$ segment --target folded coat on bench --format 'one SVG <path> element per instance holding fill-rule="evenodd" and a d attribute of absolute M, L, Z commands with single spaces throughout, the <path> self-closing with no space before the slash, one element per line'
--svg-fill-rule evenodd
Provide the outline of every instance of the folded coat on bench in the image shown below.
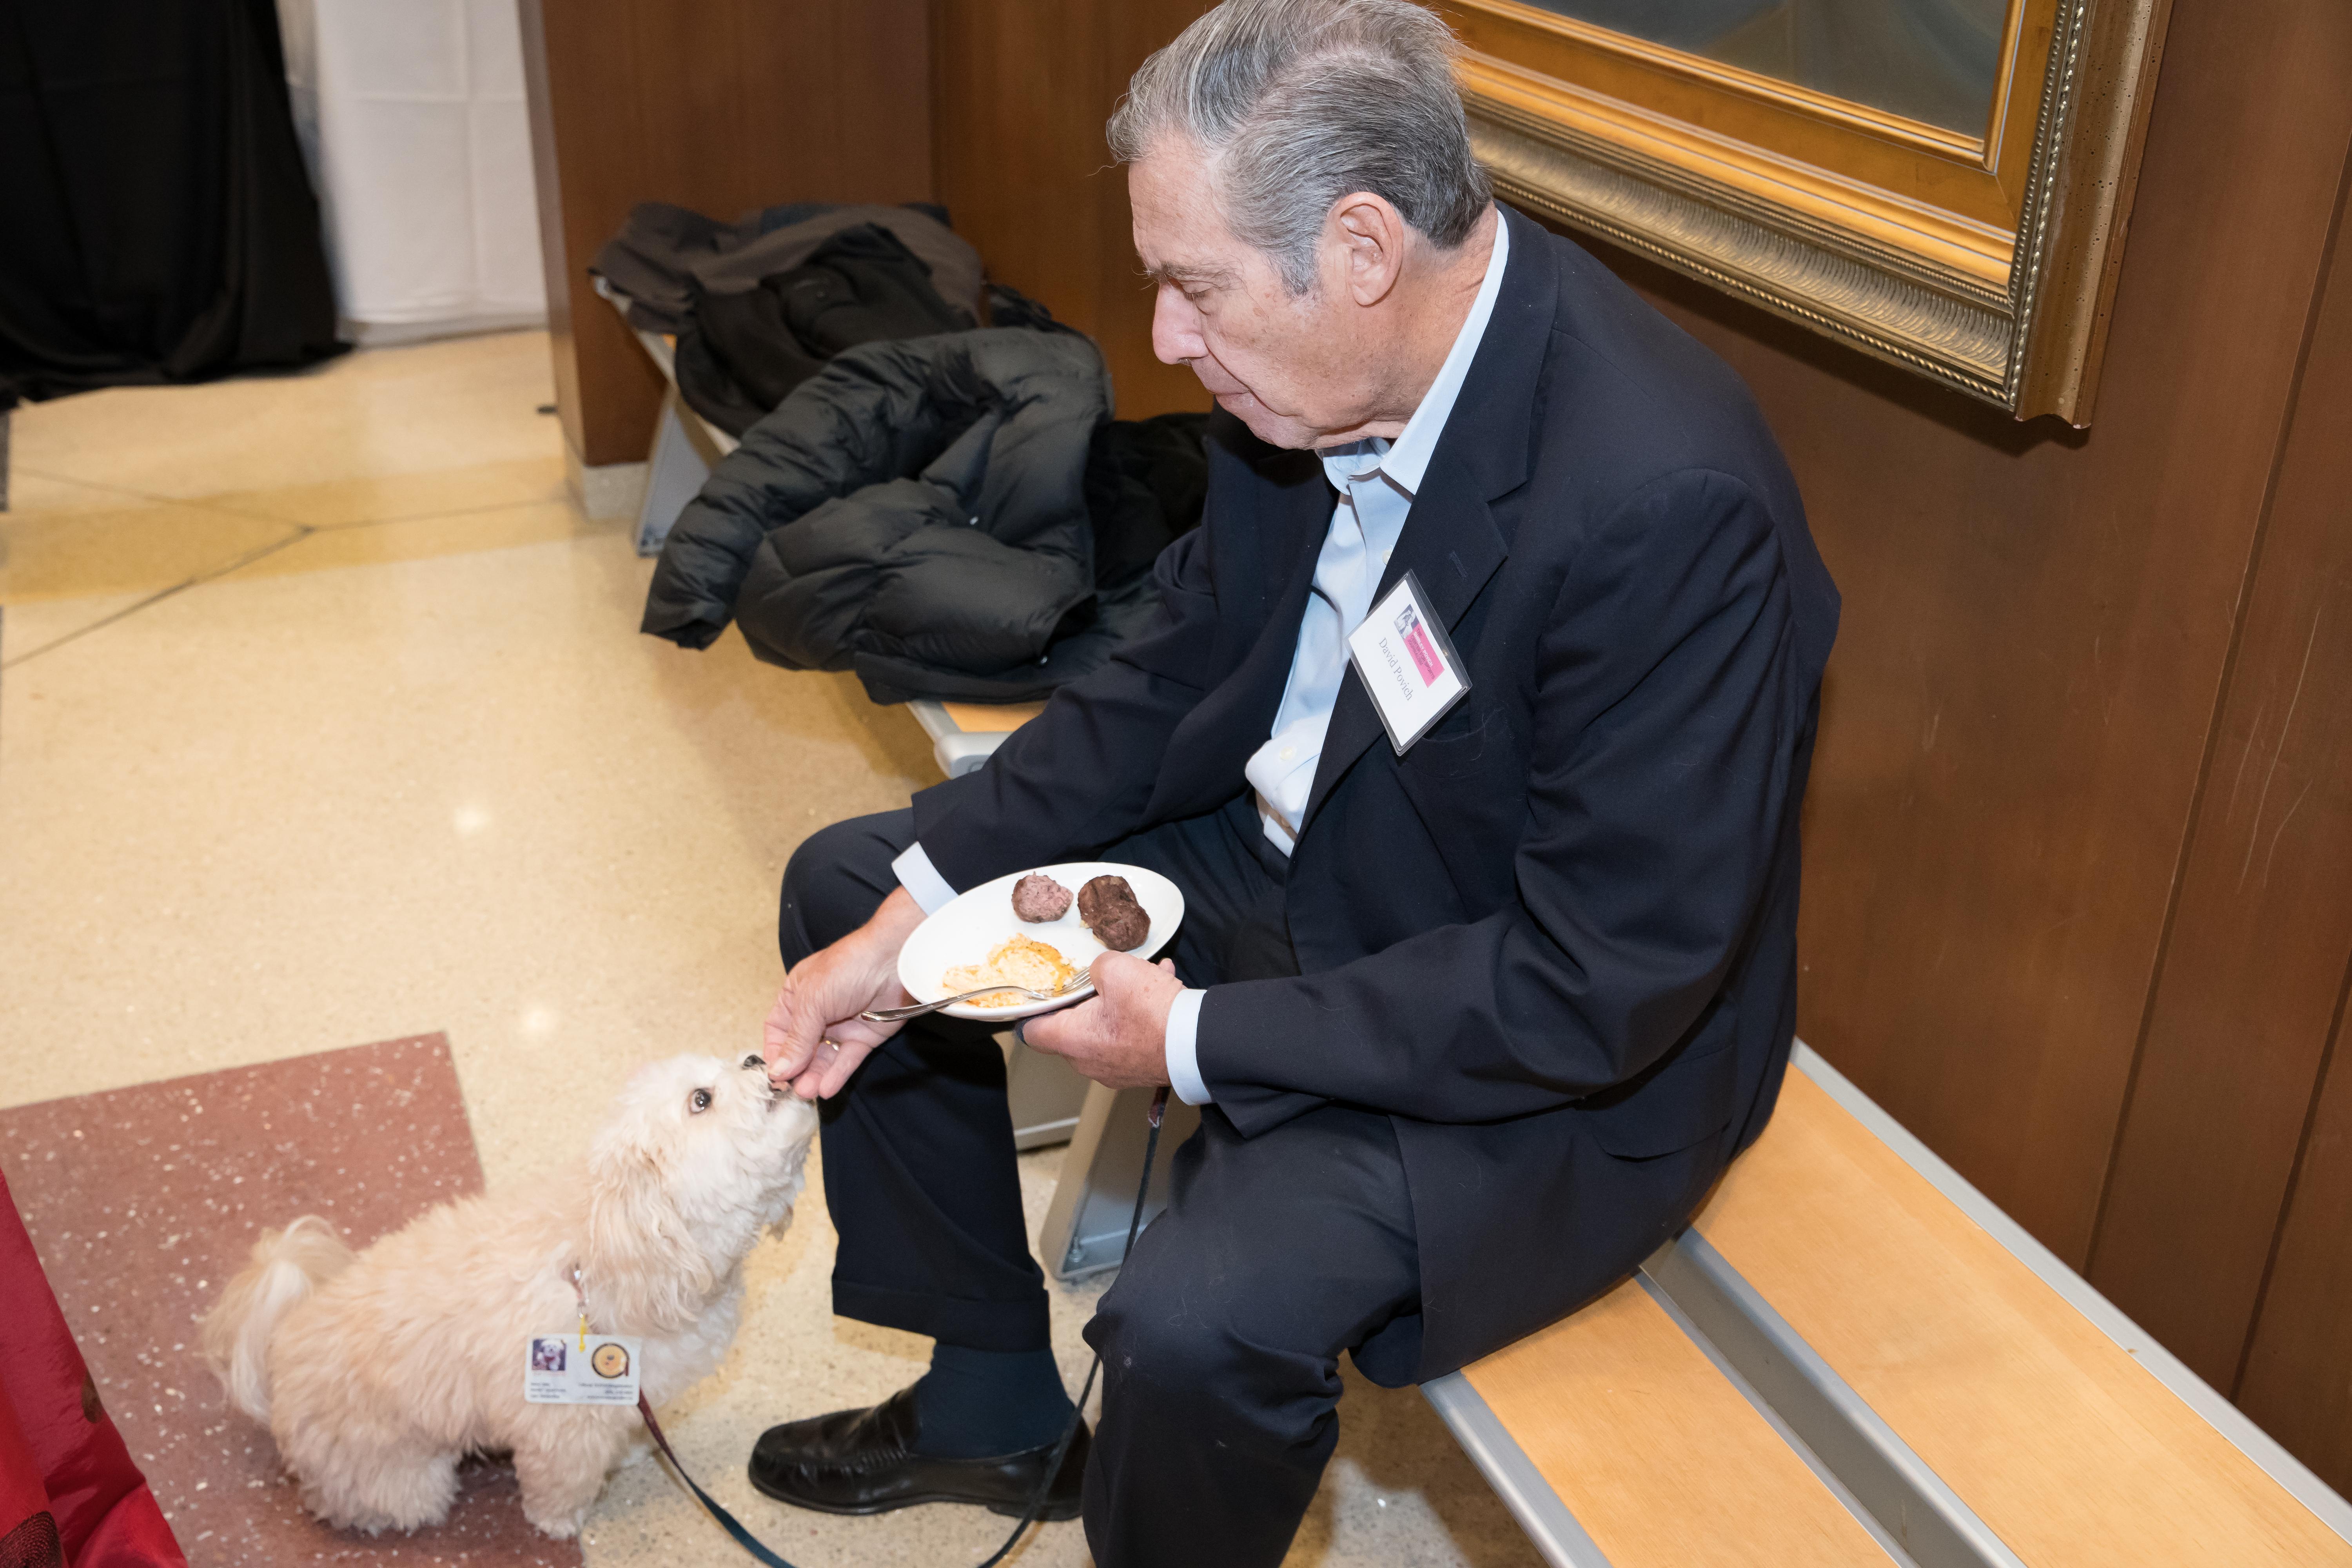
<path fill-rule="evenodd" d="M 1166 542 L 1195 523 L 1206 475 L 1192 417 L 1111 426 L 1109 379 L 1093 342 L 1076 333 L 1005 328 L 866 344 L 841 353 L 747 432 L 671 530 L 651 587 L 642 630 L 694 648 L 709 647 L 733 618 L 758 658 L 793 668 L 855 669 L 877 701 L 919 695 L 999 702 L 1034 700 L 1095 667 L 1150 618 L 1155 601 L 1144 567 Z"/>

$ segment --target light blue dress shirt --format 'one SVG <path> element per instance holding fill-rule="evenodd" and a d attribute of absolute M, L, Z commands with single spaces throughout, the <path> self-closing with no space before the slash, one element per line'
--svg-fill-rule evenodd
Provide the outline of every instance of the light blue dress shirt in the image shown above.
<path fill-rule="evenodd" d="M 1507 266 L 1509 229 L 1497 216 L 1490 258 L 1479 291 L 1436 378 L 1394 442 L 1375 437 L 1318 453 L 1339 500 L 1317 566 L 1283 700 L 1269 740 L 1247 761 L 1244 774 L 1255 792 L 1265 835 L 1286 856 L 1296 842 L 1347 663 L 1345 637 L 1363 620 L 1488 323 Z M 1197 1067 L 1197 1022 L 1205 990 L 1186 987 L 1172 1005 L 1166 1031 L 1166 1061 L 1172 1090 L 1190 1105 L 1206 1104 L 1213 1099 Z M 928 913 L 957 896 L 918 842 L 893 862 L 894 874 Z"/>

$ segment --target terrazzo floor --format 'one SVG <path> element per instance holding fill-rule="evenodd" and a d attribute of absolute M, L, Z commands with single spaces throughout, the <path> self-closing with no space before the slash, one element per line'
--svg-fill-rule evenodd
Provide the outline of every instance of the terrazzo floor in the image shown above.
<path fill-rule="evenodd" d="M 868 703 L 853 679 L 757 667 L 736 637 L 692 655 L 635 632 L 647 575 L 620 525 L 589 522 L 566 500 L 543 333 L 363 351 L 300 375 L 91 394 L 16 411 L 0 555 L 0 1107 L 16 1107 L 438 1033 L 490 1189 L 577 1154 L 631 1065 L 680 1050 L 747 1050 L 779 976 L 772 935 L 777 877 L 794 845 L 826 821 L 895 805 L 938 775 L 911 718 Z M 757 1499 L 742 1478 L 743 1455 L 770 1421 L 877 1400 L 919 1373 L 929 1342 L 832 1317 L 825 1290 L 834 1237 L 815 1184 L 791 1232 L 754 1254 L 744 1330 L 721 1371 L 667 1412 L 666 1427 L 696 1477 L 803 1568 L 977 1562 L 1002 1536 L 994 1515 L 940 1506 L 862 1521 L 804 1514 Z M 1540 1561 L 1417 1393 L 1381 1391 L 1349 1376 L 1339 1453 L 1288 1561 L 1297 1568 L 1522 1568 Z M 658 1568 L 743 1561 L 663 1472 L 641 1465 L 611 1482 L 581 1543 L 590 1568 Z M 1096 1283 L 1055 1292 L 1055 1345 L 1075 1387 Z M 1038 1531 L 1013 1560 L 1032 1568 L 1088 1560 L 1076 1525 Z M 1022 1157 L 1033 1226 L 1050 1200 L 1059 1149 Z M 159 1464 L 157 1494 L 175 1513 L 195 1495 Z M 351 1133 L 354 1156 L 394 1158 L 379 1129 Z M 129 1174 L 89 1161 L 91 1189 Z M 188 1398 L 219 1398 L 190 1372 Z"/>

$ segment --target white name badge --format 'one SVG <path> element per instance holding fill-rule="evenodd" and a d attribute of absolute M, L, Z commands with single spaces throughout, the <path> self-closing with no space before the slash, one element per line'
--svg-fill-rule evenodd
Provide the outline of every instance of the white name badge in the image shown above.
<path fill-rule="evenodd" d="M 589 1334 L 583 1338 L 575 1331 L 530 1337 L 526 1343 L 524 1394 L 528 1403 L 635 1405 L 639 1396 L 641 1340 L 635 1337 Z"/>
<path fill-rule="evenodd" d="M 1350 657 L 1379 712 L 1397 754 L 1402 755 L 1471 689 L 1442 623 L 1431 613 L 1414 574 L 1409 571 L 1347 639 Z"/>

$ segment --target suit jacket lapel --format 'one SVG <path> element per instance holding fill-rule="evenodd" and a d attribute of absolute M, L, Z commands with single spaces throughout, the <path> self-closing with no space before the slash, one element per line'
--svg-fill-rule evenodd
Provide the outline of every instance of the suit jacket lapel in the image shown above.
<path fill-rule="evenodd" d="M 1256 547 L 1255 579 L 1269 589 L 1256 637 L 1232 674 L 1215 685 L 1181 725 L 1167 752 L 1171 763 L 1153 792 L 1152 809 L 1191 789 L 1199 768 L 1212 770 L 1216 788 L 1228 789 L 1239 768 L 1220 742 L 1240 736 L 1244 761 L 1270 733 L 1286 684 L 1319 551 L 1328 530 L 1334 496 L 1317 462 L 1310 481 L 1286 486 L 1269 502 L 1250 531 Z"/>
<path fill-rule="evenodd" d="M 1508 553 L 1488 502 L 1524 483 L 1529 464 L 1528 434 L 1557 299 L 1557 266 L 1547 232 L 1504 206 L 1501 220 L 1513 225 L 1510 256 L 1494 311 L 1373 600 L 1376 605 L 1411 570 L 1450 632 Z M 1309 796 L 1301 833 L 1346 772 L 1385 730 L 1351 662 L 1344 674 Z"/>
<path fill-rule="evenodd" d="M 1225 723 L 1247 721 L 1245 727 L 1257 737 L 1253 748 L 1269 733 L 1295 658 L 1299 628 L 1312 586 L 1314 570 L 1328 532 L 1335 497 L 1318 468 L 1316 484 L 1301 487 L 1286 504 L 1288 527 L 1267 527 L 1261 534 L 1260 569 L 1266 583 L 1282 584 L 1254 644 L 1236 670 L 1202 704 L 1201 712 L 1219 731 Z"/>

